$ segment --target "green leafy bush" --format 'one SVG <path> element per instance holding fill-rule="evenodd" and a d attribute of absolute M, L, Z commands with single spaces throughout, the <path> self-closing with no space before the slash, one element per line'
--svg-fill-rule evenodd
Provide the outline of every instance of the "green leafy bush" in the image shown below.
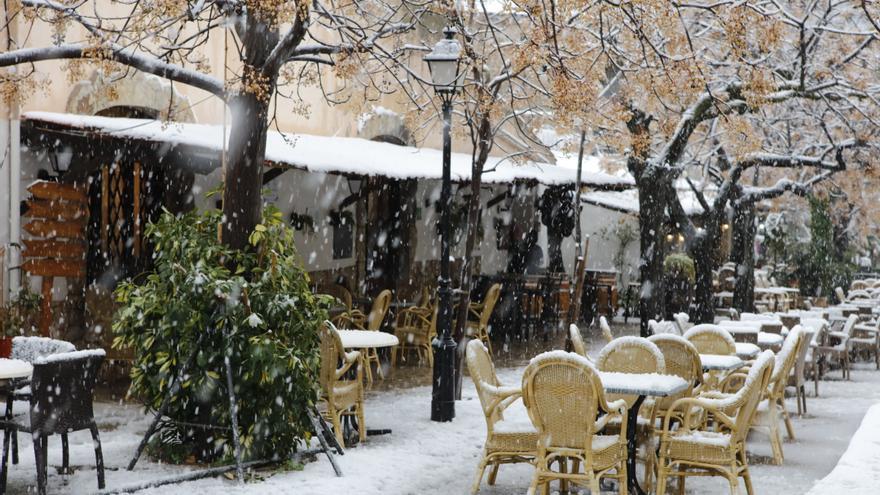
<path fill-rule="evenodd" d="M 667 256 L 664 260 L 664 273 L 666 277 L 677 280 L 685 280 L 691 283 L 695 282 L 695 269 L 694 262 L 690 257 L 685 254 L 679 253 L 674 253 Z"/>
<path fill-rule="evenodd" d="M 150 410 L 158 409 L 172 381 L 189 356 L 195 353 L 193 363 L 176 391 L 158 436 L 176 459 L 193 456 L 200 461 L 213 461 L 231 456 L 232 446 L 224 357 L 228 351 L 233 368 L 242 443 L 248 458 L 283 458 L 295 450 L 299 440 L 309 438 L 311 428 L 305 411 L 317 401 L 316 377 L 319 364 L 319 325 L 326 317 L 326 302 L 309 291 L 308 279 L 294 248 L 293 231 L 285 225 L 278 210 L 267 210 L 250 239 L 252 250 L 234 251 L 217 240 L 220 212 L 192 213 L 177 217 L 167 212 L 145 231 L 154 247 L 154 271 L 138 280 L 121 283 L 114 294 L 121 305 L 114 319 L 114 348 L 132 348 L 136 357 L 132 369 L 130 395 L 142 399 Z M 214 428 L 194 427 L 213 424 Z"/>

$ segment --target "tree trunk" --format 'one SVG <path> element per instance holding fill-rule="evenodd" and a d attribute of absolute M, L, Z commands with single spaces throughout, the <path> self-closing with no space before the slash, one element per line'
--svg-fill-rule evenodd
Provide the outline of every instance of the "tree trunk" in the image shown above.
<path fill-rule="evenodd" d="M 754 244 L 757 228 L 755 224 L 755 207 L 753 203 L 739 204 L 734 202 L 733 226 L 733 238 L 731 260 L 736 264 L 735 283 L 733 302 L 733 307 L 740 312 L 754 312 Z"/>
<path fill-rule="evenodd" d="M 692 315 L 695 323 L 713 323 L 715 314 L 714 307 L 714 296 L 713 283 L 720 238 L 720 217 L 723 213 L 723 209 L 720 213 L 715 214 L 704 222 L 703 230 L 695 236 L 691 251 L 691 256 L 694 261 L 695 275 L 694 310 Z"/>
<path fill-rule="evenodd" d="M 563 239 L 562 235 L 554 229 L 548 228 L 548 272 L 553 273 L 565 273 L 564 263 L 562 255 L 562 248 L 561 244 Z"/>
<path fill-rule="evenodd" d="M 261 220 L 261 200 L 262 180 L 268 122 L 268 102 L 251 93 L 241 93 L 232 101 L 233 114 L 227 158 L 227 168 L 224 187 L 223 210 L 224 218 L 222 234 L 223 243 L 235 249 L 244 249 L 248 244 L 248 239 L 255 227 Z"/>
<path fill-rule="evenodd" d="M 648 324 L 648 319 L 656 319 L 663 314 L 663 301 L 664 297 L 663 278 L 664 243 L 665 237 L 665 220 L 664 211 L 666 202 L 661 188 L 655 186 L 653 178 L 646 175 L 638 183 L 639 195 L 640 255 L 639 270 L 641 285 L 639 301 L 640 327 L 640 333 L 644 338 L 650 335 Z"/>
<path fill-rule="evenodd" d="M 467 233 L 461 268 L 461 285 L 462 293 L 457 310 L 453 337 L 458 343 L 457 351 L 455 400 L 461 400 L 463 370 L 466 342 L 464 331 L 468 315 L 470 300 L 470 294 L 473 276 L 473 251 L 476 246 L 481 216 L 481 199 L 482 173 L 492 144 L 491 137 L 491 126 L 488 118 L 483 118 L 478 129 L 478 151 L 472 164 L 472 175 L 470 183 L 470 198 L 468 203 L 467 226 Z"/>

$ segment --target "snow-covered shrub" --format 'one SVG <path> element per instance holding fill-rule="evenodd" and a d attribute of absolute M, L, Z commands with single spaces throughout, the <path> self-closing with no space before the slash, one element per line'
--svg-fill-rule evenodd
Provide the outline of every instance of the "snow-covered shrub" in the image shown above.
<path fill-rule="evenodd" d="M 131 348 L 135 354 L 129 394 L 143 401 L 151 412 L 157 410 L 175 377 L 192 354 L 192 364 L 180 381 L 159 433 L 154 439 L 174 439 L 174 452 L 156 451 L 179 461 L 191 456 L 203 461 L 232 456 L 232 441 L 224 357 L 228 351 L 231 360 L 242 442 L 247 458 L 282 458 L 296 449 L 298 440 L 308 437 L 311 428 L 305 411 L 317 401 L 316 377 L 319 364 L 319 325 L 326 317 L 325 300 L 310 293 L 308 277 L 295 251 L 292 230 L 284 224 L 279 211 L 266 209 L 262 221 L 250 237 L 251 250 L 234 251 L 218 241 L 219 211 L 177 217 L 167 212 L 146 230 L 154 250 L 154 271 L 120 285 L 114 293 L 121 306 L 114 318 L 115 348 Z M 205 429 L 194 425 L 212 425 Z"/>

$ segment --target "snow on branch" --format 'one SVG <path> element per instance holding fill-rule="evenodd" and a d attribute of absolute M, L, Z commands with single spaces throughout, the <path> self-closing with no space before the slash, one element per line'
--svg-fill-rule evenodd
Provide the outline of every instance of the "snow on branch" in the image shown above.
<path fill-rule="evenodd" d="M 206 91 L 221 97 L 225 94 L 223 82 L 211 76 L 173 64 L 162 61 L 154 57 L 132 51 L 116 44 L 109 44 L 100 46 L 107 51 L 103 54 L 109 59 L 124 65 L 177 82 L 189 85 Z M 0 54 L 0 67 L 13 66 L 18 64 L 60 59 L 94 59 L 96 46 L 81 43 L 44 47 L 19 49 Z"/>
<path fill-rule="evenodd" d="M 757 188 L 751 187 L 743 188 L 743 192 L 735 202 L 741 205 L 778 197 L 782 195 L 786 192 L 791 192 L 797 195 L 802 196 L 809 194 L 813 186 L 820 182 L 829 178 L 833 173 L 833 171 L 827 171 L 815 176 L 806 182 L 797 182 L 786 178 L 778 180 L 775 185 L 765 188 Z"/>

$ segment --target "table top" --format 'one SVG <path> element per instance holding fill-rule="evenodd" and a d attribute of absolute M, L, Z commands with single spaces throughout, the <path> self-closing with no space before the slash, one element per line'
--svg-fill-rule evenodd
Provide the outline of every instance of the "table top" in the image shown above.
<path fill-rule="evenodd" d="M 736 353 L 739 358 L 744 359 L 751 359 L 755 357 L 760 353 L 760 349 L 757 345 L 749 343 L 744 343 L 736 342 Z"/>
<path fill-rule="evenodd" d="M 703 371 L 718 370 L 728 371 L 740 368 L 744 364 L 741 358 L 737 356 L 729 355 L 705 354 L 700 354 Z"/>
<path fill-rule="evenodd" d="M 17 378 L 25 378 L 30 377 L 33 371 L 33 368 L 31 364 L 24 361 L 13 359 L 0 358 L 0 380 L 7 380 Z"/>
<path fill-rule="evenodd" d="M 395 335 L 379 331 L 357 330 L 339 330 L 338 332 L 341 338 L 343 347 L 353 349 L 391 347 L 399 344 L 399 340 Z"/>
<path fill-rule="evenodd" d="M 599 376 L 606 393 L 663 397 L 673 395 L 686 389 L 688 385 L 686 381 L 679 376 L 655 373 L 639 373 L 605 372 L 600 371 Z"/>
<path fill-rule="evenodd" d="M 719 322 L 719 326 L 720 326 L 730 333 L 758 333 L 762 327 L 763 322 L 755 320 L 753 321 L 736 321 L 724 320 Z"/>
<path fill-rule="evenodd" d="M 771 346 L 781 345 L 784 341 L 784 337 L 779 334 L 764 332 L 760 332 L 758 335 L 758 345 Z"/>

